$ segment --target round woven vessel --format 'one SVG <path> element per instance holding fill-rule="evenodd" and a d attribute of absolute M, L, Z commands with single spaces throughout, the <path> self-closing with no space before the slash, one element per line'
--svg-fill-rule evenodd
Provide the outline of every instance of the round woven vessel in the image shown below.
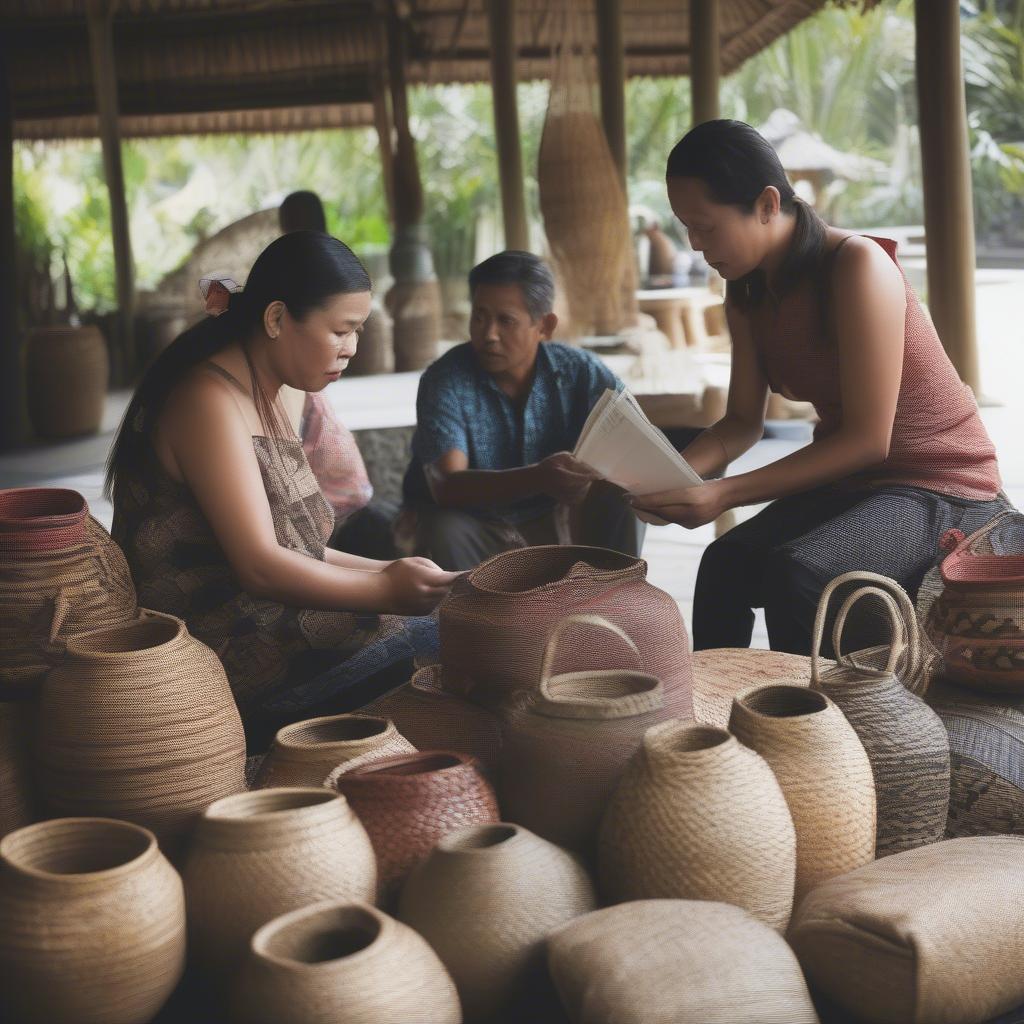
<path fill-rule="evenodd" d="M 27 702 L 0 703 L 0 838 L 10 832 L 30 824 L 34 819 L 34 810 L 31 781 L 30 757 L 28 741 L 32 727 L 31 705 Z"/>
<path fill-rule="evenodd" d="M 435 953 L 417 933 L 368 904 L 355 902 L 318 903 L 276 918 L 257 931 L 252 940 L 250 954 L 235 983 L 231 1020 L 236 1024 L 377 1024 L 421 1021 L 433 1024 L 460 1024 L 461 1018 L 455 986 Z"/>
<path fill-rule="evenodd" d="M 146 611 L 143 617 L 127 624 L 79 635 L 68 641 L 66 661 L 49 674 L 42 689 L 36 738 L 36 785 L 41 803 L 51 815 L 103 814 L 134 822 L 154 830 L 166 850 L 174 853 L 197 817 L 215 799 L 244 790 L 245 741 L 241 720 L 220 661 L 210 649 L 190 635 L 180 618 Z"/>
<path fill-rule="evenodd" d="M 357 347 L 356 355 L 350 360 L 346 371 L 346 376 L 386 373 L 394 371 L 393 324 L 390 315 L 375 299 L 369 315 L 364 323 Z"/>
<path fill-rule="evenodd" d="M 772 769 L 785 796 L 796 832 L 797 846 L 795 905 L 818 883 L 871 862 L 875 846 L 876 798 L 870 762 L 855 731 L 835 704 L 825 694 L 788 685 L 771 685 L 743 691 L 735 697 L 729 727 L 736 738 L 762 756 Z"/>
<path fill-rule="evenodd" d="M 341 764 L 370 751 L 376 751 L 383 755 L 412 752 L 416 749 L 396 728 L 393 722 L 379 716 L 360 714 L 344 714 L 309 719 L 285 727 L 278 731 L 269 755 L 264 761 L 257 780 L 257 788 L 292 786 L 320 786 L 331 771 Z"/>
<path fill-rule="evenodd" d="M 91 325 L 78 327 L 55 325 L 35 328 L 30 332 L 26 347 L 27 391 L 28 412 L 35 432 L 44 438 L 60 438 L 98 432 L 101 424 L 109 375 L 108 355 L 105 340 L 98 327 Z"/>
<path fill-rule="evenodd" d="M 442 309 L 440 287 L 437 279 L 423 281 L 404 281 L 395 283 L 386 296 L 386 307 L 393 320 L 394 368 L 397 373 L 423 369 L 436 359 L 439 353 Z"/>
<path fill-rule="evenodd" d="M 148 1024 L 177 985 L 185 965 L 185 908 L 181 880 L 158 849 L 155 837 L 145 829 L 118 820 L 70 818 L 39 823 L 11 834 L 0 841 L 0 1019 L 21 1024 Z"/>
<path fill-rule="evenodd" d="M 279 915 L 322 900 L 355 900 L 373 902 L 376 892 L 376 861 L 368 836 L 343 797 L 324 788 L 268 789 L 226 797 L 213 803 L 198 821 L 183 870 L 189 919 L 190 955 L 210 973 L 230 972 L 245 958 L 251 937 L 257 928 Z"/>

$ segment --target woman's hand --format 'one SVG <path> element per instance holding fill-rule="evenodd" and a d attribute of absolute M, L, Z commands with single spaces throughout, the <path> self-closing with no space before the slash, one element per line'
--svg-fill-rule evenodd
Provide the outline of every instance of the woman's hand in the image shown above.
<path fill-rule="evenodd" d="M 662 519 L 692 529 L 712 522 L 731 507 L 725 493 L 724 480 L 714 480 L 702 485 L 653 493 L 641 496 L 633 496 L 629 499 L 635 509 L 652 514 Z"/>
<path fill-rule="evenodd" d="M 444 571 L 431 560 L 419 556 L 394 560 L 378 573 L 385 589 L 385 595 L 382 603 L 387 611 L 394 614 L 415 615 L 428 615 L 446 595 L 460 573 Z"/>

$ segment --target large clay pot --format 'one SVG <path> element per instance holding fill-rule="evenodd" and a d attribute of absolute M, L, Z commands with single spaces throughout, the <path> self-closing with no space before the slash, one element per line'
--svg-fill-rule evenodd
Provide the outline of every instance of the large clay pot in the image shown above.
<path fill-rule="evenodd" d="M 250 954 L 235 983 L 231 1020 L 236 1024 L 407 1024 L 418 1021 L 434 1024 L 461 1024 L 456 988 L 436 954 L 416 932 L 369 905 L 356 902 L 320 903 L 283 915 L 263 926 L 252 939 Z"/>
<path fill-rule="evenodd" d="M 797 838 L 795 905 L 818 883 L 871 862 L 875 853 L 876 796 L 870 762 L 855 731 L 835 704 L 822 693 L 789 685 L 771 685 L 744 690 L 734 700 L 729 729 L 742 743 L 759 753 L 774 771 L 790 810 Z"/>
<path fill-rule="evenodd" d="M 343 798 L 324 789 L 270 789 L 218 799 L 206 810 L 198 822 L 183 869 L 189 921 L 191 956 L 212 974 L 230 971 L 244 960 L 255 930 L 277 916 L 322 900 L 355 900 L 373 902 L 376 892 L 376 861 L 367 833 Z"/>
<path fill-rule="evenodd" d="M 244 790 L 245 741 L 241 720 L 223 669 L 214 652 L 190 635 L 182 621 L 172 616 L 145 611 L 142 619 L 80 635 L 68 640 L 66 661 L 48 675 L 42 689 L 36 738 L 36 791 L 50 815 L 105 814 L 136 822 L 154 830 L 166 850 L 174 854 L 198 815 L 215 799 Z"/>
<path fill-rule="evenodd" d="M 725 730 L 673 721 L 651 727 L 611 800 L 601 828 L 600 871 L 602 894 L 611 902 L 663 898 L 722 901 L 740 906 L 770 926 L 784 932 L 792 912 L 796 861 L 796 834 L 785 798 L 772 771 L 762 757 L 742 745 Z"/>
<path fill-rule="evenodd" d="M 185 959 L 185 908 L 181 880 L 159 850 L 154 835 L 137 825 L 105 819 L 61 819 L 32 825 L 0 840 L 0 1019 L 21 1024 L 148 1024 L 182 977 Z"/>
<path fill-rule="evenodd" d="M 585 623 L 614 634 L 639 663 L 640 654 L 632 640 L 618 627 L 598 617 L 575 615 L 562 620 L 550 634 L 538 688 L 507 712 L 501 771 L 501 805 L 504 816 L 548 840 L 588 856 L 593 853 L 601 817 L 616 786 L 649 727 L 666 718 L 661 681 L 637 670 L 611 669 L 552 674 L 560 641 L 570 628 Z"/>
<path fill-rule="evenodd" d="M 812 666 L 812 687 L 826 693 L 838 706 L 857 733 L 871 762 L 877 801 L 876 856 L 880 857 L 938 841 L 944 835 L 949 806 L 950 780 L 949 740 L 941 720 L 909 686 L 925 690 L 929 676 L 921 671 L 922 649 L 918 623 L 909 597 L 893 580 L 871 576 L 872 584 L 861 587 L 847 597 L 836 618 L 834 647 L 838 665 L 822 672 L 818 657 L 830 600 L 838 586 L 870 578 L 861 572 L 838 576 L 822 592 L 815 625 Z M 878 669 L 859 664 L 856 655 L 843 654 L 841 643 L 844 623 L 856 603 L 867 598 L 879 600 L 889 616 L 893 636 L 885 668 Z M 905 646 L 907 655 L 899 676 L 895 673 Z"/>
<path fill-rule="evenodd" d="M 30 756 L 28 740 L 31 733 L 32 706 L 28 701 L 0 703 L 0 838 L 10 832 L 30 824 L 35 818 L 31 779 Z"/>
<path fill-rule="evenodd" d="M 37 327 L 29 335 L 26 351 L 28 413 L 35 431 L 40 437 L 58 438 L 94 433 L 100 429 L 109 377 L 109 364 L 105 338 L 96 326 L 75 327 L 64 325 Z"/>
<path fill-rule="evenodd" d="M 398 916 L 426 938 L 450 972 L 459 991 L 467 1024 L 486 1021 L 514 1001 L 517 989 L 528 986 L 543 963 L 543 941 L 553 929 L 595 908 L 595 897 L 587 872 L 571 854 L 515 825 L 505 823 L 472 827 L 447 835 L 411 874 L 402 890 Z"/>
<path fill-rule="evenodd" d="M 87 501 L 76 491 L 52 488 L 27 488 L 0 491 L 0 688 L 20 697 L 33 690 L 62 658 L 68 636 L 105 625 L 121 624 L 137 614 L 135 588 L 122 552 L 102 526 L 90 517 Z"/>

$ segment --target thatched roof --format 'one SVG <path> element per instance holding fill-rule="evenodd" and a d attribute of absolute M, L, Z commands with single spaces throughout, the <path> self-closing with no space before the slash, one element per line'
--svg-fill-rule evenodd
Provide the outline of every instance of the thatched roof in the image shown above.
<path fill-rule="evenodd" d="M 118 0 L 114 20 L 114 41 L 124 136 L 219 131 L 267 131 L 371 124 L 373 87 L 385 62 L 384 20 L 376 0 Z M 0 34 L 5 35 L 16 137 L 55 138 L 96 134 L 96 118 L 84 0 L 5 0 L 0 11 Z M 485 82 L 489 77 L 486 0 L 397 0 L 409 27 L 410 83 Z M 689 70 L 687 0 L 623 0 L 628 75 L 685 75 Z M 823 6 L 826 0 L 726 0 L 721 4 L 722 68 L 725 74 Z M 550 0 L 518 0 L 519 75 L 524 79 L 547 77 L 558 26 Z M 596 38 L 591 2 L 587 1 L 582 21 L 584 38 Z"/>

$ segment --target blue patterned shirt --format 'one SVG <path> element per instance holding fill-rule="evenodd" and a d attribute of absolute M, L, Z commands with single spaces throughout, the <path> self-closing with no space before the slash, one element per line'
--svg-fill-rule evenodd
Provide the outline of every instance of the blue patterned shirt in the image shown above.
<path fill-rule="evenodd" d="M 573 450 L 589 412 L 606 389 L 622 389 L 622 382 L 594 355 L 583 349 L 543 341 L 538 348 L 535 376 L 524 406 L 520 407 L 499 388 L 492 375 L 480 367 L 468 341 L 449 351 L 424 371 L 419 383 L 411 476 L 452 450 L 465 452 L 472 470 L 507 470 L 533 464 L 557 452 Z M 554 500 L 542 494 L 508 505 L 479 511 L 514 522 L 538 517 L 553 508 Z"/>

